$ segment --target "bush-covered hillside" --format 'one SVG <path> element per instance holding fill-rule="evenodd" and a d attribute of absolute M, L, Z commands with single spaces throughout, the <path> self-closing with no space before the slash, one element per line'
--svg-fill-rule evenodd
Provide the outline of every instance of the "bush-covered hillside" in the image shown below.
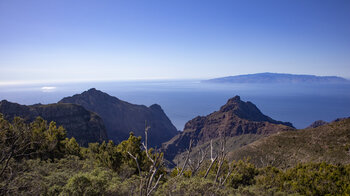
<path fill-rule="evenodd" d="M 231 160 L 234 159 L 238 160 L 248 156 L 252 158 L 252 162 L 256 165 L 262 167 L 269 165 L 272 165 L 281 168 L 288 168 L 297 165 L 298 163 L 315 162 L 320 162 L 324 161 L 329 163 L 338 164 L 350 164 L 350 118 L 348 118 L 314 128 L 310 128 L 291 132 L 282 132 L 256 141 L 246 146 L 231 152 L 229 156 Z"/>
<path fill-rule="evenodd" d="M 86 148 L 79 146 L 74 138 L 67 139 L 64 127 L 57 127 L 54 122 L 48 123 L 40 117 L 28 125 L 21 118 L 15 118 L 12 122 L 8 122 L 0 114 L 0 195 L 290 195 L 343 195 L 350 194 L 350 165 L 339 164 L 335 165 L 324 162 L 318 163 L 303 163 L 283 170 L 270 166 L 259 168 L 252 164 L 249 159 L 228 162 L 224 139 L 210 154 L 210 160 L 199 157 L 195 159 L 185 158 L 184 162 L 172 169 L 167 168 L 162 154 L 148 148 L 146 139 L 143 144 L 140 137 L 135 137 L 131 132 L 128 139 L 118 144 L 112 142 L 92 143 Z"/>

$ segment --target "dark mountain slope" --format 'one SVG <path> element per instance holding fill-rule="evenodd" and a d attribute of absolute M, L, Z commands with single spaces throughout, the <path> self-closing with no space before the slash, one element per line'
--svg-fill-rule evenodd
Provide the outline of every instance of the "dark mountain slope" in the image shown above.
<path fill-rule="evenodd" d="M 75 137 L 80 144 L 86 146 L 90 142 L 100 142 L 107 139 L 106 131 L 102 120 L 99 116 L 94 113 L 87 110 L 81 106 L 73 104 L 63 104 L 65 103 L 43 105 L 39 104 L 28 106 L 12 103 L 5 100 L 0 102 L 0 113 L 2 113 L 7 120 L 11 121 L 16 116 L 23 118 L 28 122 L 33 121 L 36 117 L 40 116 L 49 122 L 54 120 L 58 125 L 62 125 L 66 129 L 68 137 Z"/>
<path fill-rule="evenodd" d="M 177 130 L 168 118 L 160 106 L 156 104 L 147 107 L 143 105 L 137 105 L 126 102 L 93 88 L 80 94 L 64 98 L 58 103 L 74 103 L 82 106 L 89 110 L 97 113 L 103 120 L 106 126 L 109 138 L 117 142 L 127 139 L 130 131 L 134 131 L 135 135 L 144 137 L 145 121 L 150 128 L 149 133 L 149 146 L 159 146 L 164 142 L 168 140 L 177 134 Z"/>
<path fill-rule="evenodd" d="M 220 134 L 225 134 L 226 137 L 235 137 L 246 134 L 267 135 L 281 131 L 293 130 L 294 129 L 291 123 L 278 121 L 274 120 L 263 114 L 261 112 L 253 103 L 241 101 L 240 97 L 236 95 L 236 97 L 229 99 L 226 104 L 221 107 L 220 110 L 205 116 L 199 116 L 187 122 L 183 132 L 177 135 L 169 141 L 163 144 L 162 148 L 165 153 L 165 155 L 168 160 L 172 160 L 178 154 L 183 152 L 188 148 L 189 142 L 192 138 L 194 146 L 208 143 L 212 139 L 216 139 L 220 137 Z M 246 138 L 247 143 L 248 142 L 256 141 Z M 261 137 L 254 137 L 255 139 L 259 139 Z M 237 144 L 232 146 L 237 147 Z"/>
<path fill-rule="evenodd" d="M 341 120 L 334 121 L 325 125 L 319 126 L 315 128 L 311 128 L 290 132 L 283 132 L 261 139 L 230 153 L 229 158 L 237 160 L 249 156 L 252 162 L 258 166 L 265 166 L 269 164 L 278 167 L 285 168 L 296 165 L 297 163 L 304 162 L 319 162 L 324 161 L 335 164 L 337 163 L 350 164 L 350 118 Z"/>

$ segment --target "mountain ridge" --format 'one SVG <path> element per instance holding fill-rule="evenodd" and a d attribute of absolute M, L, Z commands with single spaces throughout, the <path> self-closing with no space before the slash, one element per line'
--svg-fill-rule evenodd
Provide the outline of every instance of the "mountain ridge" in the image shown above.
<path fill-rule="evenodd" d="M 203 80 L 202 82 L 209 83 L 350 83 L 350 80 L 348 80 L 344 78 L 336 76 L 321 76 L 301 74 L 274 73 L 269 72 L 265 72 L 263 73 L 247 74 L 223 77 L 215 78 L 207 80 Z"/>
<path fill-rule="evenodd" d="M 267 135 L 281 131 L 295 130 L 291 123 L 285 122 L 277 121 L 261 113 L 261 112 L 253 103 L 242 101 L 239 96 L 235 96 L 227 101 L 227 103 L 221 107 L 219 111 L 216 111 L 206 116 L 198 116 L 186 123 L 184 131 L 180 133 L 167 142 L 163 143 L 162 149 L 167 159 L 171 161 L 176 155 L 185 151 L 188 147 L 190 140 L 193 140 L 193 146 L 200 145 L 205 143 L 213 139 L 217 139 L 223 134 L 227 137 L 234 137 L 247 134 Z"/>
<path fill-rule="evenodd" d="M 160 105 L 154 104 L 148 107 L 144 105 L 137 105 L 121 100 L 116 97 L 107 94 L 94 88 L 92 88 L 82 93 L 74 95 L 70 97 L 66 97 L 59 101 L 59 103 L 72 103 L 80 105 L 91 111 L 97 113 L 104 121 L 109 136 L 114 142 L 119 142 L 128 138 L 131 131 L 137 136 L 142 136 L 143 139 L 146 126 L 150 126 L 149 135 L 149 146 L 159 146 L 164 142 L 176 135 L 178 131 L 164 112 Z"/>
<path fill-rule="evenodd" d="M 78 142 L 79 143 L 84 146 L 91 142 L 101 142 L 107 139 L 107 134 L 102 119 L 96 114 L 87 110 L 83 107 L 75 104 L 64 103 L 42 104 L 36 104 L 27 106 L 16 103 L 10 102 L 6 100 L 2 100 L 0 103 L 0 111 L 4 116 L 7 121 L 12 121 L 15 116 L 18 116 L 22 118 L 27 122 L 31 122 L 39 116 L 49 122 L 54 120 L 58 125 L 62 125 L 66 129 L 67 133 L 67 137 L 75 137 Z"/>

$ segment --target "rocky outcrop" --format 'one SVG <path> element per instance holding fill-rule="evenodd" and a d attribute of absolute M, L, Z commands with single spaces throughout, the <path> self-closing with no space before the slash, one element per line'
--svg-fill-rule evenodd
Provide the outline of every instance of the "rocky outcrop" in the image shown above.
<path fill-rule="evenodd" d="M 312 124 L 307 127 L 307 129 L 311 128 L 315 128 L 323 125 L 328 124 L 328 122 L 322 120 L 318 120 L 312 123 Z"/>
<path fill-rule="evenodd" d="M 137 105 L 126 102 L 93 88 L 89 90 L 71 97 L 64 98 L 58 103 L 72 103 L 80 105 L 91 111 L 96 112 L 103 120 L 105 124 L 109 138 L 117 142 L 127 139 L 131 130 L 135 135 L 144 137 L 145 124 L 150 127 L 148 135 L 149 135 L 148 140 L 149 145 L 154 147 L 156 146 L 160 147 L 163 142 L 167 141 L 177 134 L 178 132 L 160 106 L 156 104 L 147 107 L 143 105 Z"/>
<path fill-rule="evenodd" d="M 96 114 L 87 110 L 83 107 L 75 104 L 67 104 L 63 103 L 55 104 L 51 104 L 45 105 L 39 104 L 28 106 L 9 102 L 5 100 L 0 102 L 0 113 L 2 113 L 7 120 L 11 121 L 16 115 L 24 119 L 28 122 L 32 121 L 39 116 L 48 121 L 55 121 L 57 125 L 62 126 L 66 129 L 67 133 L 67 137 L 75 137 L 79 144 L 86 146 L 91 142 L 100 142 L 107 139 L 107 134 L 102 119 Z"/>
<path fill-rule="evenodd" d="M 285 122 L 277 121 L 261 113 L 261 112 L 252 102 L 242 102 L 239 96 L 235 96 L 227 101 L 227 103 L 221 107 L 219 111 L 214 112 L 206 116 L 199 116 L 186 123 L 183 133 L 177 135 L 169 141 L 163 144 L 162 148 L 165 153 L 165 157 L 169 160 L 172 160 L 177 154 L 186 150 L 191 139 L 193 140 L 193 145 L 199 145 L 214 139 L 219 138 L 221 134 L 227 137 L 233 137 L 245 134 L 253 134 L 268 135 L 282 131 L 293 130 L 294 128 L 291 123 Z"/>

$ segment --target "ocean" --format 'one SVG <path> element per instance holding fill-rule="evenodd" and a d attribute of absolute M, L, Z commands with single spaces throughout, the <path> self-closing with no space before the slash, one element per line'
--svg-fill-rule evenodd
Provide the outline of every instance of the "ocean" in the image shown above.
<path fill-rule="evenodd" d="M 243 101 L 251 101 L 265 114 L 276 120 L 291 122 L 297 128 L 305 128 L 313 122 L 317 120 L 331 121 L 337 118 L 346 117 L 350 117 L 350 84 L 220 84 L 202 83 L 197 80 L 158 81 L 136 81 L 68 83 L 25 85 L 18 85 L 0 86 L 0 100 L 5 99 L 9 101 L 27 105 L 39 103 L 45 104 L 58 102 L 64 97 L 80 93 L 91 88 L 95 88 L 127 102 L 149 106 L 155 103 L 160 105 L 178 130 L 182 130 L 186 122 L 199 115 L 206 115 L 218 110 L 230 98 L 238 94 Z"/>

